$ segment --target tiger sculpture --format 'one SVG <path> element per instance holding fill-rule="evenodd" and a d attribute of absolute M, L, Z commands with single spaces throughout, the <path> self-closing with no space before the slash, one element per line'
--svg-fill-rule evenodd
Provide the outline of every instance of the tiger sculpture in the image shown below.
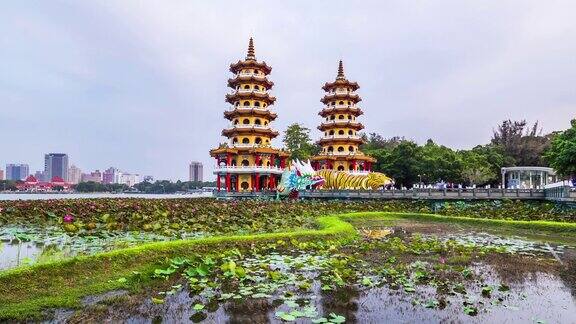
<path fill-rule="evenodd" d="M 381 173 L 375 172 L 371 172 L 364 174 L 351 174 L 345 171 L 325 170 L 319 170 L 315 173 L 324 179 L 323 189 L 334 190 L 343 190 L 347 189 L 354 190 L 366 190 L 370 189 L 375 190 L 381 187 L 392 183 L 392 179 Z"/>
<path fill-rule="evenodd" d="M 285 197 L 298 198 L 298 191 L 309 189 L 346 190 L 366 190 L 370 189 L 375 190 L 383 186 L 393 183 L 392 179 L 381 173 L 373 172 L 369 172 L 365 174 L 352 174 L 344 171 L 326 170 L 314 170 L 308 161 L 304 162 L 297 160 L 293 160 L 289 168 L 283 172 L 276 191 L 278 200 L 281 197 Z"/>

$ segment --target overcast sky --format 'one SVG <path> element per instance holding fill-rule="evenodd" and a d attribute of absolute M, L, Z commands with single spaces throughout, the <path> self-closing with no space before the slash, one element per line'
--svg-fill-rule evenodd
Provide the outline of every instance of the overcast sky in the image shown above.
<path fill-rule="evenodd" d="M 205 177 L 210 177 L 214 162 L 207 151 L 225 140 L 219 133 L 228 124 L 223 117 L 229 64 L 245 56 L 249 36 L 254 36 L 257 58 L 271 64 L 278 119 L 272 125 L 281 132 L 291 123 L 299 122 L 312 129 L 313 139 L 319 138 L 321 85 L 336 78 L 338 60 L 343 58 L 346 76 L 360 84 L 362 119 L 367 132 L 377 132 L 386 137 L 401 135 L 421 143 L 429 138 L 453 148 L 469 148 L 489 141 L 493 127 L 506 118 L 539 121 L 546 132 L 569 128 L 569 119 L 576 117 L 576 0 L 416 1 L 214 1 L 168 0 L 148 1 L 42 1 L 8 0 L 0 2 L 0 166 L 14 162 L 29 163 L 32 171 L 42 169 L 44 152 L 68 152 L 71 162 L 85 171 L 113 166 L 131 172 L 176 180 L 187 178 L 187 163 L 197 159 L 205 164 Z M 274 143 L 281 146 L 280 136 Z"/>

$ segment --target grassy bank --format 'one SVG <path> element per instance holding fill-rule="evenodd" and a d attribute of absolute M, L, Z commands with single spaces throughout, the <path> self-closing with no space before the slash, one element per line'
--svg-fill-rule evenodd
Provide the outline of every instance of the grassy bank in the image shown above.
<path fill-rule="evenodd" d="M 19 320 L 42 317 L 42 311 L 48 308 L 65 307 L 75 308 L 81 306 L 82 297 L 117 289 L 137 290 L 150 284 L 150 273 L 174 256 L 183 257 L 235 249 L 249 249 L 252 245 L 271 242 L 297 240 L 347 241 L 357 236 L 354 227 L 346 221 L 357 217 L 378 218 L 387 220 L 406 219 L 415 219 L 424 221 L 453 222 L 491 226 L 529 229 L 560 233 L 576 233 L 576 224 L 545 221 L 519 221 L 472 218 L 413 213 L 398 213 L 372 212 L 370 213 L 352 213 L 335 216 L 324 216 L 316 219 L 317 229 L 299 230 L 288 232 L 232 236 L 222 236 L 191 240 L 185 240 L 147 244 L 136 247 L 45 264 L 36 265 L 31 267 L 11 270 L 0 273 L 0 320 Z"/>

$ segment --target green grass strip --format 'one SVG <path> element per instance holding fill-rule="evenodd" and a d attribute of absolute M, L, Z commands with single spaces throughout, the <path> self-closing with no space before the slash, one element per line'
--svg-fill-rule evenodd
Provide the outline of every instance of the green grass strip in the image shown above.
<path fill-rule="evenodd" d="M 428 214 L 370 212 L 366 213 L 352 213 L 335 216 L 324 216 L 317 219 L 318 229 L 300 230 L 289 232 L 213 237 L 189 240 L 149 243 L 134 247 L 88 256 L 84 256 L 0 272 L 0 320 L 40 319 L 44 310 L 52 308 L 79 308 L 83 297 L 117 289 L 136 289 L 132 286 L 117 280 L 122 277 L 130 277 L 134 271 L 147 273 L 165 265 L 166 261 L 177 256 L 187 257 L 197 254 L 229 250 L 235 248 L 249 248 L 252 244 L 294 239 L 299 240 L 316 240 L 321 239 L 346 241 L 356 237 L 357 232 L 347 220 L 363 217 L 367 219 L 376 218 L 387 220 L 408 219 L 427 221 L 473 224 L 547 231 L 558 233 L 576 233 L 576 223 L 565 223 L 545 221 L 518 221 L 445 216 Z M 140 284 L 145 287 L 147 281 Z"/>

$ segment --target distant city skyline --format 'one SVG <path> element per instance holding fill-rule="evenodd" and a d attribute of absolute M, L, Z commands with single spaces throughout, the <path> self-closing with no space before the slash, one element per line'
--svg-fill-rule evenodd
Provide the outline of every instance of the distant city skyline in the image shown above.
<path fill-rule="evenodd" d="M 202 182 L 204 178 L 203 171 L 203 164 L 200 162 L 196 161 L 192 161 L 189 165 L 189 176 L 188 180 L 191 181 L 198 182 Z"/>
<path fill-rule="evenodd" d="M 27 164 L 22 164 L 24 163 L 18 164 L 11 163 L 6 165 L 6 180 L 24 180 L 29 174 L 29 165 Z"/>
<path fill-rule="evenodd" d="M 110 165 L 155 175 L 156 179 L 186 180 L 189 160 L 203 162 L 206 180 L 213 180 L 214 161 L 207 152 L 226 140 L 219 134 L 227 124 L 221 113 L 230 106 L 224 102 L 227 86 L 229 64 L 243 58 L 248 38 L 254 36 L 257 57 L 271 65 L 277 118 L 274 127 L 282 133 L 290 123 L 300 123 L 311 129 L 312 140 L 319 140 L 322 134 L 316 129 L 323 83 L 333 77 L 338 60 L 343 59 L 348 77 L 362 85 L 360 92 L 366 133 L 377 132 L 386 137 L 401 136 L 423 143 L 429 138 L 441 144 L 458 149 L 488 143 L 494 127 L 504 119 L 539 121 L 545 132 L 567 129 L 576 112 L 576 63 L 575 1 L 475 1 L 449 0 L 425 2 L 393 1 L 363 1 L 361 5 L 353 5 L 348 1 L 314 2 L 304 1 L 274 2 L 254 0 L 248 12 L 243 2 L 191 1 L 182 2 L 122 1 L 95 1 L 86 2 L 43 2 L 5 1 L 0 3 L 0 85 L 0 135 L 14 140 L 4 141 L 0 165 L 15 162 L 29 163 L 30 170 L 43 170 L 41 155 L 47 152 L 66 152 L 74 164 L 85 170 L 101 170 Z M 271 144 L 281 148 L 281 135 Z"/>

